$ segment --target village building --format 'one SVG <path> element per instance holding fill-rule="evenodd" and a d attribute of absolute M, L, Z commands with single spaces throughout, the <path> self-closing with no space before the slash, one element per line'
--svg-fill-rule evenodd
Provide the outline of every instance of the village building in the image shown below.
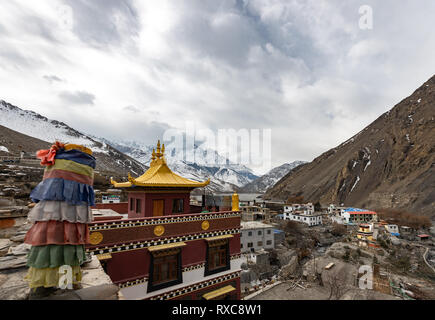
<path fill-rule="evenodd" d="M 327 210 L 329 215 L 336 216 L 341 216 L 344 212 L 346 209 L 346 207 L 336 206 L 334 204 L 330 204 Z"/>
<path fill-rule="evenodd" d="M 320 214 L 304 214 L 292 213 L 288 215 L 284 215 L 284 220 L 288 220 L 300 222 L 304 223 L 310 226 L 322 225 L 322 215 Z"/>
<path fill-rule="evenodd" d="M 114 187 L 126 190 L 128 194 L 128 203 L 97 204 L 96 209 L 111 209 L 121 214 L 127 214 L 128 218 L 103 220 L 90 224 L 90 245 L 87 245 L 87 252 L 95 254 L 103 262 L 105 270 L 114 283 L 118 285 L 123 296 L 127 299 L 147 299 L 156 300 L 179 299 L 240 299 L 240 276 L 242 260 L 240 250 L 240 214 L 237 195 L 233 196 L 233 206 L 231 210 L 206 213 L 190 211 L 190 194 L 193 189 L 207 186 L 210 181 L 198 182 L 184 178 L 172 172 L 167 165 L 164 155 L 164 145 L 160 148 L 160 141 L 153 152 L 149 170 L 137 179 L 128 175 L 128 182 L 119 183 L 112 180 Z"/>
<path fill-rule="evenodd" d="M 376 212 L 363 209 L 353 208 L 347 208 L 338 216 L 331 216 L 332 221 L 340 224 L 357 225 L 363 223 L 377 222 L 377 214 Z"/>
<path fill-rule="evenodd" d="M 314 206 L 312 203 L 309 203 L 305 204 L 290 204 L 284 205 L 284 213 L 299 213 L 310 214 L 314 214 L 315 211 Z"/>
<path fill-rule="evenodd" d="M 421 234 L 417 236 L 417 239 L 420 241 L 428 241 L 430 239 L 430 235 L 425 234 Z"/>
<path fill-rule="evenodd" d="M 232 204 L 232 196 L 226 195 L 207 194 L 202 196 L 202 209 L 206 211 L 224 211 L 231 210 Z"/>
<path fill-rule="evenodd" d="M 285 205 L 284 208 L 283 219 L 286 220 L 301 222 L 311 226 L 322 225 L 322 214 L 320 213 L 316 214 L 312 203 L 309 203 L 305 205 L 295 204 L 289 205 Z"/>
<path fill-rule="evenodd" d="M 390 224 L 384 226 L 387 232 L 389 232 L 391 235 L 396 236 L 400 236 L 399 229 L 400 228 L 396 225 Z"/>
<path fill-rule="evenodd" d="M 409 234 L 413 231 L 411 231 L 412 229 L 410 227 L 406 226 L 400 226 L 400 229 L 399 229 L 401 233 L 405 234 Z"/>
<path fill-rule="evenodd" d="M 366 247 L 379 247 L 376 242 L 377 238 L 377 228 L 376 230 L 374 224 L 360 224 L 358 229 L 357 236 L 359 246 Z"/>
<path fill-rule="evenodd" d="M 270 221 L 272 216 L 271 212 L 272 211 L 268 208 L 257 206 L 244 206 L 240 207 L 242 214 L 242 221 Z"/>
<path fill-rule="evenodd" d="M 261 249 L 261 250 L 244 254 L 245 259 L 246 257 L 246 262 L 247 262 L 253 263 L 260 266 L 263 265 L 267 265 L 269 262 L 269 252 L 268 252 L 263 249 Z"/>
<path fill-rule="evenodd" d="M 252 221 L 248 222 L 241 222 L 241 236 L 240 245 L 242 253 L 258 251 L 262 249 L 268 250 L 269 249 L 274 249 L 275 245 L 274 234 L 274 227 L 271 225 L 256 221 Z"/>
<path fill-rule="evenodd" d="M 101 203 L 105 204 L 110 203 L 121 203 L 121 190 L 117 190 L 110 189 L 105 192 L 101 192 Z"/>

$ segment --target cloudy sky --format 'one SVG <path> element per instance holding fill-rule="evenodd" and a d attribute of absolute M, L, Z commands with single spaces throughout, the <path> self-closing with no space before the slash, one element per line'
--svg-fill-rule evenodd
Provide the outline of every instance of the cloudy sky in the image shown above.
<path fill-rule="evenodd" d="M 407 96 L 435 73 L 435 44 L 434 29 L 435 0 L 326 1 L 318 0 L 186 0 L 182 1 L 100 0 L 0 0 L 0 98 L 20 107 L 33 110 L 50 118 L 60 120 L 81 131 L 110 139 L 132 139 L 151 144 L 169 128 L 183 128 L 186 121 L 193 121 L 198 128 L 208 128 L 214 131 L 224 128 L 272 129 L 272 148 L 273 166 L 296 160 L 311 160 L 322 153 L 348 139 Z M 368 30 L 359 27 L 361 5 L 369 5 L 373 10 L 373 28 Z"/>

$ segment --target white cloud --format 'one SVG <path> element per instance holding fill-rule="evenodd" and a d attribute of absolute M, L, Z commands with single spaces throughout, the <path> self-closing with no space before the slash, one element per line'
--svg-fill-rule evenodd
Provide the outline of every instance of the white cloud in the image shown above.
<path fill-rule="evenodd" d="M 434 1 L 408 2 L 395 7 L 392 0 L 365 2 L 374 7 L 374 30 L 364 31 L 358 28 L 360 1 L 240 0 L 214 1 L 99 1 L 67 0 L 39 1 L 11 0 L 4 3 L 0 12 L 0 98 L 64 122 L 82 131 L 107 137 L 132 138 L 153 143 L 167 127 L 184 128 L 185 120 L 197 122 L 197 126 L 216 130 L 220 128 L 272 128 L 274 166 L 294 160 L 310 160 L 352 136 L 410 93 L 432 75 L 435 68 L 435 39 L 432 35 Z M 69 29 L 60 10 L 66 5 L 71 5 L 73 21 Z M 84 100 L 65 99 L 66 94 L 87 93 Z M 77 105 L 77 101 L 93 102 L 93 106 Z"/>

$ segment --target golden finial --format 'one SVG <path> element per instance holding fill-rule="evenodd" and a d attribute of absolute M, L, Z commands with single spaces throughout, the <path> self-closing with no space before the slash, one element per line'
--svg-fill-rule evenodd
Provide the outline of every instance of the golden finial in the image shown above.
<path fill-rule="evenodd" d="M 128 181 L 133 184 L 135 183 L 135 179 L 131 176 L 130 172 L 128 172 Z"/>
<path fill-rule="evenodd" d="M 161 149 L 162 157 L 164 155 L 165 151 L 165 146 L 163 143 L 162 147 L 162 151 Z"/>
<path fill-rule="evenodd" d="M 157 157 L 156 158 L 156 154 L 155 149 L 153 149 L 152 156 L 152 161 L 155 161 Z"/>
<path fill-rule="evenodd" d="M 159 155 L 161 151 L 161 147 L 160 140 L 158 140 L 157 148 L 157 152 Z"/>

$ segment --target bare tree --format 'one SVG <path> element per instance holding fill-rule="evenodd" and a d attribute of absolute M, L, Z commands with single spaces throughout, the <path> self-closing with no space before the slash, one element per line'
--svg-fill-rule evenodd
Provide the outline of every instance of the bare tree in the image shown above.
<path fill-rule="evenodd" d="M 328 298 L 330 300 L 334 300 L 332 299 L 338 300 L 347 292 L 352 289 L 348 283 L 348 275 L 345 270 L 341 270 L 335 269 L 337 270 L 332 270 L 326 273 L 325 280 L 325 285 L 329 290 L 330 294 Z"/>

